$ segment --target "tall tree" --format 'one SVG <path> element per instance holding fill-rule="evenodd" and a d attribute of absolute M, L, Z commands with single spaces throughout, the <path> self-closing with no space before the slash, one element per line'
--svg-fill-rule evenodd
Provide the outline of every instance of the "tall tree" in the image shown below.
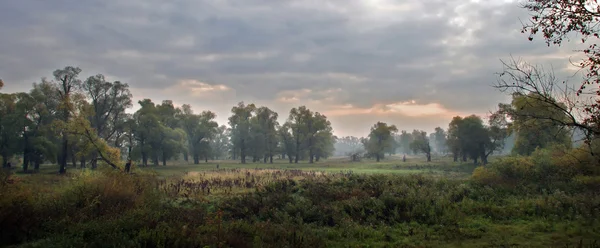
<path fill-rule="evenodd" d="M 277 120 L 278 114 L 270 109 L 266 107 L 261 107 L 256 110 L 256 115 L 251 119 L 252 124 L 252 128 L 254 139 L 253 143 L 256 150 L 257 156 L 261 156 L 265 164 L 268 159 L 273 164 L 273 157 L 276 153 L 278 141 L 277 128 L 280 126 Z"/>
<path fill-rule="evenodd" d="M 71 112 L 74 110 L 71 96 L 79 91 L 81 87 L 81 81 L 78 77 L 82 70 L 78 67 L 67 66 L 63 69 L 54 70 L 53 74 L 57 85 L 57 90 L 60 100 L 59 110 L 61 110 L 60 119 L 64 124 L 68 124 Z M 63 174 L 66 173 L 67 159 L 69 151 L 68 136 L 66 131 L 62 129 L 62 138 L 61 151 L 59 156 L 59 173 Z"/>
<path fill-rule="evenodd" d="M 463 119 L 459 116 L 455 116 L 452 120 L 449 125 L 448 129 L 448 133 L 447 144 L 450 151 L 453 155 L 453 162 L 457 162 L 460 154 L 463 149 L 464 140 L 461 140 L 461 134 L 464 133 L 464 128 L 462 124 Z"/>
<path fill-rule="evenodd" d="M 224 125 L 222 125 L 217 128 L 216 129 L 214 137 L 212 138 L 210 144 L 211 142 L 212 158 L 218 160 L 225 159 L 229 150 L 230 136 L 228 128 Z"/>
<path fill-rule="evenodd" d="M 391 146 L 393 145 L 393 134 L 399 131 L 395 125 L 389 125 L 383 122 L 378 122 L 371 128 L 368 140 L 366 143 L 366 149 L 368 153 L 376 157 L 376 161 L 379 162 L 384 156 L 385 151 Z"/>
<path fill-rule="evenodd" d="M 402 130 L 400 135 L 399 136 L 399 145 L 401 148 L 403 153 L 406 154 L 411 154 L 412 152 L 410 146 L 413 140 L 412 134 L 404 130 Z"/>
<path fill-rule="evenodd" d="M 121 83 L 120 81 L 110 82 L 106 81 L 104 75 L 99 74 L 86 78 L 83 84 L 83 89 L 90 101 L 92 112 L 90 119 L 91 124 L 98 136 L 108 141 L 112 140 L 114 144 L 118 147 L 123 132 L 124 124 L 123 120 L 126 116 L 125 110 L 132 106 L 132 94 L 130 93 L 128 84 Z M 92 162 L 92 168 L 97 167 L 95 158 Z"/>
<path fill-rule="evenodd" d="M 445 154 L 447 151 L 447 135 L 446 131 L 442 128 L 441 127 L 437 127 L 434 129 L 434 133 L 432 133 L 435 146 L 437 152 L 440 153 Z"/>
<path fill-rule="evenodd" d="M 0 94 L 0 155 L 2 158 L 2 167 L 4 168 L 8 166 L 9 159 L 17 152 L 17 142 L 19 142 L 20 124 L 21 117 L 17 107 L 17 94 Z"/>
<path fill-rule="evenodd" d="M 216 117 L 215 113 L 208 111 L 204 111 L 199 114 L 194 114 L 190 105 L 186 104 L 182 106 L 181 114 L 179 117 L 181 123 L 182 129 L 186 132 L 189 145 L 189 151 L 193 158 L 195 164 L 199 164 L 200 158 L 203 154 L 205 158 L 209 155 L 208 153 L 210 145 L 210 141 L 213 137 L 217 129 L 218 125 L 214 120 Z"/>
<path fill-rule="evenodd" d="M 135 112 L 133 117 L 135 124 L 134 136 L 136 140 L 137 146 L 135 147 L 133 152 L 140 155 L 143 166 L 148 166 L 148 160 L 152 154 L 152 145 L 158 137 L 160 126 L 159 118 L 156 112 L 156 105 L 149 99 L 145 99 L 138 101 L 141 107 Z"/>
<path fill-rule="evenodd" d="M 306 122 L 308 118 L 312 116 L 312 112 L 304 106 L 299 106 L 301 107 L 291 109 L 289 114 L 288 121 L 294 143 L 294 149 L 295 147 L 294 156 L 294 162 L 298 163 L 301 156 L 304 151 L 307 129 Z"/>
<path fill-rule="evenodd" d="M 294 158 L 297 156 L 296 153 L 296 143 L 292 130 L 292 124 L 291 122 L 287 122 L 279 128 L 278 133 L 280 142 L 279 146 L 282 152 L 288 159 L 290 164 L 294 162 Z"/>
<path fill-rule="evenodd" d="M 234 106 L 231 110 L 233 115 L 229 117 L 229 124 L 232 129 L 231 136 L 232 134 L 232 141 L 234 145 L 234 148 L 240 151 L 241 164 L 246 164 L 246 157 L 249 149 L 249 145 L 251 137 L 250 129 L 251 125 L 251 119 L 253 115 L 256 110 L 256 106 L 252 104 L 245 105 L 244 102 L 239 102 L 237 106 Z"/>

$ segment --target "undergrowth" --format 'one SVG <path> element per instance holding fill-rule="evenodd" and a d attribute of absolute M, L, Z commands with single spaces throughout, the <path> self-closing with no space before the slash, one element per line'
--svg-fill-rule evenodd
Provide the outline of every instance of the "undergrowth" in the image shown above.
<path fill-rule="evenodd" d="M 507 247 L 516 246 L 539 247 L 598 247 L 600 198 L 598 174 L 593 164 L 579 165 L 577 170 L 565 165 L 567 155 L 556 151 L 539 151 L 531 157 L 507 158 L 475 170 L 472 180 L 462 180 L 419 175 L 358 175 L 350 173 L 321 174 L 312 172 L 263 170 L 215 171 L 200 175 L 189 175 L 166 182 L 151 174 L 124 174 L 107 171 L 99 171 L 70 174 L 48 184 L 45 177 L 37 175 L 15 178 L 4 172 L 0 176 L 0 246 L 9 247 L 466 247 Z M 206 192 L 208 187 L 223 193 L 216 199 Z M 237 190 L 244 191 L 238 194 L 225 193 Z"/>

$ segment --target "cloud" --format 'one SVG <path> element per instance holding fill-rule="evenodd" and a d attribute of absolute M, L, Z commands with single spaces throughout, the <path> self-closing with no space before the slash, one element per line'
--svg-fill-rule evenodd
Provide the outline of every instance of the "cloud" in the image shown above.
<path fill-rule="evenodd" d="M 130 84 L 136 100 L 148 97 L 158 102 L 169 98 L 178 104 L 190 103 L 196 111 L 211 110 L 217 112 L 220 122 L 225 123 L 231 107 L 239 101 L 252 102 L 276 109 L 284 119 L 290 108 L 304 105 L 330 115 L 337 133 L 363 135 L 374 122 L 385 119 L 396 124 L 402 129 L 428 129 L 432 126 L 446 126 L 453 114 L 485 113 L 508 98 L 489 86 L 498 79 L 494 73 L 503 70 L 499 59 L 507 59 L 511 55 L 539 63 L 552 63 L 559 77 L 573 76 L 574 70 L 569 67 L 568 58 L 576 46 L 548 47 L 538 38 L 531 42 L 520 31 L 520 19 L 529 18 L 515 1 L 405 0 L 287 0 L 277 1 L 255 0 L 188 0 L 166 1 L 155 0 L 53 1 L 23 0 L 3 3 L 3 13 L 0 17 L 0 32 L 5 37 L 0 44 L 0 75 L 7 83 L 3 91 L 27 90 L 33 82 L 44 76 L 50 77 L 53 70 L 69 65 L 79 66 L 84 70 L 82 77 L 101 73 Z"/>

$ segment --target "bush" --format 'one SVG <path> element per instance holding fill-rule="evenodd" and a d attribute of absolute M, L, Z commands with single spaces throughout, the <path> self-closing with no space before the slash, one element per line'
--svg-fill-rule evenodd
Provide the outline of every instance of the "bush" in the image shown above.
<path fill-rule="evenodd" d="M 479 167 L 475 169 L 472 175 L 472 181 L 481 185 L 509 188 L 529 188 L 537 191 L 550 190 L 557 188 L 564 190 L 568 190 L 574 186 L 571 182 L 575 178 L 581 176 L 592 176 L 600 174 L 598 162 L 586 148 L 580 148 L 570 149 L 560 146 L 553 146 L 553 147 L 542 149 L 536 149 L 531 156 L 520 156 L 500 158 L 486 167 Z"/>

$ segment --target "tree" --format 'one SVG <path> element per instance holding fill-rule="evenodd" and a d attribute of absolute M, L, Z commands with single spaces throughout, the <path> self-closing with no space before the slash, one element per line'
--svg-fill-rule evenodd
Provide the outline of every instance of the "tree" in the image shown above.
<path fill-rule="evenodd" d="M 81 86 L 81 80 L 77 79 L 82 70 L 78 67 L 67 66 L 63 69 L 54 70 L 53 74 L 55 78 L 57 87 L 57 91 L 60 101 L 59 109 L 61 110 L 60 119 L 63 123 L 61 124 L 68 125 L 70 118 L 70 114 L 73 110 L 73 105 L 71 99 L 72 94 L 78 92 Z M 59 156 L 59 173 L 63 174 L 66 173 L 67 159 L 69 150 L 68 135 L 63 129 L 62 134 L 61 151 Z"/>
<path fill-rule="evenodd" d="M 414 129 L 412 135 L 413 139 L 414 140 L 410 143 L 410 147 L 413 151 L 415 153 L 423 152 L 426 156 L 427 160 L 427 162 L 431 162 L 431 148 L 430 141 L 425 131 L 415 130 Z"/>
<path fill-rule="evenodd" d="M 359 155 L 364 153 L 365 149 L 363 145 L 358 137 L 351 136 L 342 137 L 337 139 L 334 145 L 335 155 L 342 156 L 350 156 L 353 161 L 358 161 Z"/>
<path fill-rule="evenodd" d="M 290 165 L 292 162 L 293 164 L 293 158 L 297 156 L 296 153 L 296 143 L 294 137 L 292 133 L 292 123 L 290 122 L 286 122 L 285 124 L 280 127 L 278 131 L 280 143 L 279 147 L 284 155 L 288 157 Z"/>
<path fill-rule="evenodd" d="M 241 164 L 246 164 L 246 158 L 251 138 L 250 127 L 251 129 L 251 119 L 253 115 L 256 110 L 256 106 L 252 104 L 245 105 L 244 102 L 240 102 L 237 106 L 234 106 L 231 110 L 233 115 L 229 117 L 229 124 L 232 130 L 231 134 L 232 136 L 232 141 L 235 149 L 240 151 Z"/>
<path fill-rule="evenodd" d="M 256 161 L 262 157 L 264 163 L 268 160 L 273 164 L 273 157 L 276 151 L 278 142 L 277 128 L 280 126 L 277 120 L 278 114 L 266 107 L 261 107 L 256 110 L 256 115 L 251 118 L 251 130 L 253 142 L 253 150 L 255 150 Z"/>
<path fill-rule="evenodd" d="M 4 85 L 4 81 L 1 79 L 0 80 L 0 91 L 2 89 Z"/>
<path fill-rule="evenodd" d="M 222 125 L 217 128 L 216 128 L 214 136 L 211 140 L 210 144 L 212 152 L 212 157 L 217 160 L 224 159 L 227 155 L 229 147 L 229 142 L 230 134 L 228 128 L 224 125 Z"/>
<path fill-rule="evenodd" d="M 402 149 L 402 152 L 405 154 L 411 154 L 412 152 L 410 146 L 410 145 L 413 140 L 413 138 L 411 134 L 404 130 L 402 130 L 400 135 L 399 138 L 399 145 Z"/>
<path fill-rule="evenodd" d="M 121 136 L 124 130 L 124 120 L 126 116 L 125 110 L 132 106 L 132 94 L 130 93 L 128 84 L 121 83 L 120 81 L 111 82 L 107 82 L 102 74 L 88 77 L 84 82 L 82 87 L 87 96 L 90 101 L 92 110 L 90 121 L 97 135 L 107 141 L 112 140 L 116 147 L 119 147 Z M 95 158 L 92 162 L 92 168 L 97 167 Z"/>
<path fill-rule="evenodd" d="M 516 134 L 513 152 L 523 155 L 529 155 L 538 147 L 543 148 L 555 143 L 559 143 L 567 146 L 571 145 L 570 133 L 572 129 L 560 124 L 568 122 L 569 116 L 553 106 L 564 107 L 564 104 L 554 101 L 551 96 L 542 96 L 534 92 L 524 95 L 515 91 L 511 104 L 499 104 L 499 110 L 493 115 L 498 123 L 506 122 L 508 132 Z"/>
<path fill-rule="evenodd" d="M 390 126 L 386 123 L 382 122 L 378 122 L 371 127 L 371 128 L 368 140 L 365 147 L 368 153 L 376 157 L 376 161 L 379 162 L 384 156 L 385 151 L 391 146 L 393 145 L 393 134 L 399 131 L 395 125 Z"/>
<path fill-rule="evenodd" d="M 200 158 L 201 155 L 205 155 L 205 161 L 208 154 L 210 142 L 217 130 L 218 125 L 214 120 L 217 115 L 210 111 L 204 111 L 199 114 L 194 114 L 189 104 L 183 104 L 181 113 L 178 118 L 180 119 L 182 129 L 184 130 L 187 135 L 188 147 L 189 152 L 191 153 L 195 164 L 199 164 Z"/>
<path fill-rule="evenodd" d="M 440 153 L 445 154 L 447 151 L 447 136 L 446 132 L 443 128 L 439 127 L 435 127 L 434 133 L 432 133 L 435 146 L 437 152 Z"/>
<path fill-rule="evenodd" d="M 457 162 L 460 154 L 463 149 L 463 145 L 464 141 L 461 140 L 464 128 L 462 125 L 463 118 L 459 116 L 455 116 L 452 120 L 449 125 L 448 132 L 447 144 L 449 148 L 453 155 L 453 162 Z"/>
<path fill-rule="evenodd" d="M 144 99 L 137 102 L 140 104 L 141 108 L 137 110 L 134 114 L 133 118 L 135 122 L 134 136 L 136 140 L 137 145 L 134 149 L 133 153 L 140 154 L 142 161 L 142 166 L 148 166 L 148 159 L 152 152 L 152 143 L 157 139 L 157 135 L 160 125 L 158 117 L 156 113 L 156 108 L 154 103 L 149 99 Z"/>
<path fill-rule="evenodd" d="M 8 166 L 9 159 L 17 152 L 17 143 L 19 140 L 20 126 L 21 116 L 17 108 L 17 94 L 0 94 L 0 155 L 2 158 L 2 167 L 4 168 Z"/>
<path fill-rule="evenodd" d="M 525 95 L 529 93 L 537 93 L 555 109 L 569 117 L 566 121 L 556 120 L 559 125 L 569 127 L 576 127 L 584 131 L 588 143 L 600 134 L 600 99 L 596 96 L 600 96 L 600 72 L 600 49 L 596 40 L 600 38 L 598 25 L 600 18 L 600 12 L 596 1 L 552 0 L 528 0 L 522 7 L 533 13 L 531 19 L 523 25 L 522 33 L 529 32 L 529 41 L 533 40 L 536 34 L 541 33 L 547 45 L 560 45 L 572 34 L 580 35 L 582 43 L 587 43 L 589 48 L 580 50 L 587 58 L 580 61 L 579 66 L 586 72 L 578 90 L 574 91 L 567 88 L 561 93 L 575 93 L 576 97 L 570 96 L 558 102 L 566 103 L 566 107 L 555 105 L 555 101 L 549 96 L 556 96 L 556 84 L 552 73 L 546 73 L 538 67 L 534 67 L 517 63 L 512 63 L 503 74 L 510 76 L 512 83 L 501 82 L 499 87 L 505 89 L 513 89 Z M 576 113 L 581 113 L 583 118 L 577 118 Z"/>
<path fill-rule="evenodd" d="M 306 124 L 306 120 L 312 116 L 312 112 L 304 106 L 299 106 L 301 107 L 291 109 L 288 119 L 289 126 L 291 131 L 294 142 L 294 149 L 295 147 L 294 156 L 294 162 L 298 163 L 304 149 L 305 145 L 307 129 Z"/>

